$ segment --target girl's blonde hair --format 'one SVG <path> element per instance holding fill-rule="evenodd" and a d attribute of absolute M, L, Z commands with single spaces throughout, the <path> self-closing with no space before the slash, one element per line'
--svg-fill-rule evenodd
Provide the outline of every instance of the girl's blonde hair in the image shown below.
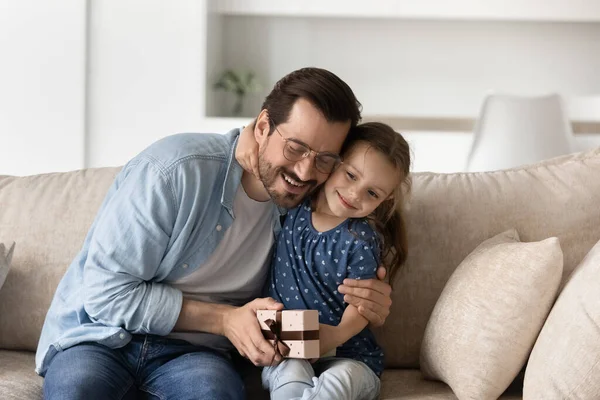
<path fill-rule="evenodd" d="M 341 152 L 342 158 L 349 153 L 357 142 L 365 142 L 373 149 L 384 155 L 400 172 L 401 180 L 390 198 L 383 201 L 367 218 L 373 225 L 380 236 L 380 243 L 381 259 L 388 270 L 389 281 L 392 286 L 397 272 L 405 263 L 407 256 L 407 236 L 403 211 L 403 207 L 406 196 L 410 193 L 412 183 L 410 175 L 411 157 L 409 146 L 403 136 L 384 123 L 374 122 L 367 122 L 351 128 Z"/>

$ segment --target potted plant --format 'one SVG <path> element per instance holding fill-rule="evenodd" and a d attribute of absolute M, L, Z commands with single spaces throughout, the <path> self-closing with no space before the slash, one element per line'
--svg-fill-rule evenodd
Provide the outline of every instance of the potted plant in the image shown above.
<path fill-rule="evenodd" d="M 235 71 L 227 68 L 220 76 L 218 80 L 214 85 L 214 89 L 223 91 L 235 94 L 235 100 L 232 112 L 233 116 L 241 116 L 243 109 L 243 103 L 247 94 L 259 91 L 261 87 L 255 75 L 252 71 Z"/>

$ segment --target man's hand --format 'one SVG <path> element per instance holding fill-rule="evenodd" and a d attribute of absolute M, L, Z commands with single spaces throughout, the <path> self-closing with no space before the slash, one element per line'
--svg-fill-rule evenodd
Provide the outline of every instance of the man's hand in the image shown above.
<path fill-rule="evenodd" d="M 231 342 L 242 356 L 248 358 L 255 366 L 265 366 L 278 364 L 283 359 L 276 352 L 272 345 L 264 338 L 258 321 L 256 315 L 256 310 L 281 310 L 284 306 L 271 298 L 260 298 L 248 303 L 241 307 L 232 309 L 226 312 L 223 317 L 223 333 Z M 284 347 L 279 347 L 280 351 L 284 351 Z"/>
<path fill-rule="evenodd" d="M 344 295 L 344 301 L 356 307 L 361 315 L 368 320 L 371 327 L 378 327 L 382 325 L 390 313 L 391 299 L 391 286 L 383 281 L 387 272 L 384 267 L 379 267 L 377 271 L 377 279 L 356 280 L 352 279 L 344 279 L 343 284 L 338 287 L 338 291 Z"/>

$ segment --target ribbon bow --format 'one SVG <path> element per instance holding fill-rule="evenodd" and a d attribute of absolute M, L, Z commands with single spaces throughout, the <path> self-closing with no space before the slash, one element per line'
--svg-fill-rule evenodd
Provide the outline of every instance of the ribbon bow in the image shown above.
<path fill-rule="evenodd" d="M 278 345 L 280 343 L 287 349 L 289 350 L 289 347 L 282 341 L 280 337 L 281 331 L 281 324 L 276 321 L 272 319 L 268 319 L 264 321 L 265 325 L 269 328 L 270 334 L 265 335 L 268 339 L 272 339 L 274 342 L 273 346 L 275 353 L 270 363 L 272 367 L 276 355 L 279 354 L 283 359 L 284 355 L 280 352 Z M 264 329 L 262 333 L 265 333 Z"/>

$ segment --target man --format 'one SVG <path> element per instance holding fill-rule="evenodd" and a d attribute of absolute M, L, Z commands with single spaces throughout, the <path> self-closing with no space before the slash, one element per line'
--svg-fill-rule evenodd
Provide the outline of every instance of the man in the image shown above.
<path fill-rule="evenodd" d="M 284 208 L 293 207 L 325 180 L 339 162 L 338 153 L 350 127 L 360 120 L 359 104 L 348 86 L 331 72 L 314 68 L 306 68 L 292 73 L 280 80 L 266 99 L 254 124 L 249 127 L 259 145 L 260 180 L 242 169 L 234 156 L 239 132 L 238 128 L 225 135 L 182 134 L 172 136 L 156 142 L 129 162 L 115 179 L 78 254 L 59 285 L 45 321 L 36 356 L 36 371 L 45 377 L 44 396 L 48 399 L 116 399 L 135 398 L 139 391 L 151 398 L 243 399 L 243 382 L 232 361 L 231 353 L 234 349 L 256 365 L 267 365 L 282 358 L 262 336 L 255 314 L 256 309 L 281 309 L 281 305 L 270 299 L 258 299 L 269 268 L 271 250 Z M 348 282 L 338 289 L 374 324 L 381 324 L 389 312 L 389 285 L 375 280 L 365 282 Z M 275 126 L 280 126 L 290 137 L 273 136 Z"/>

